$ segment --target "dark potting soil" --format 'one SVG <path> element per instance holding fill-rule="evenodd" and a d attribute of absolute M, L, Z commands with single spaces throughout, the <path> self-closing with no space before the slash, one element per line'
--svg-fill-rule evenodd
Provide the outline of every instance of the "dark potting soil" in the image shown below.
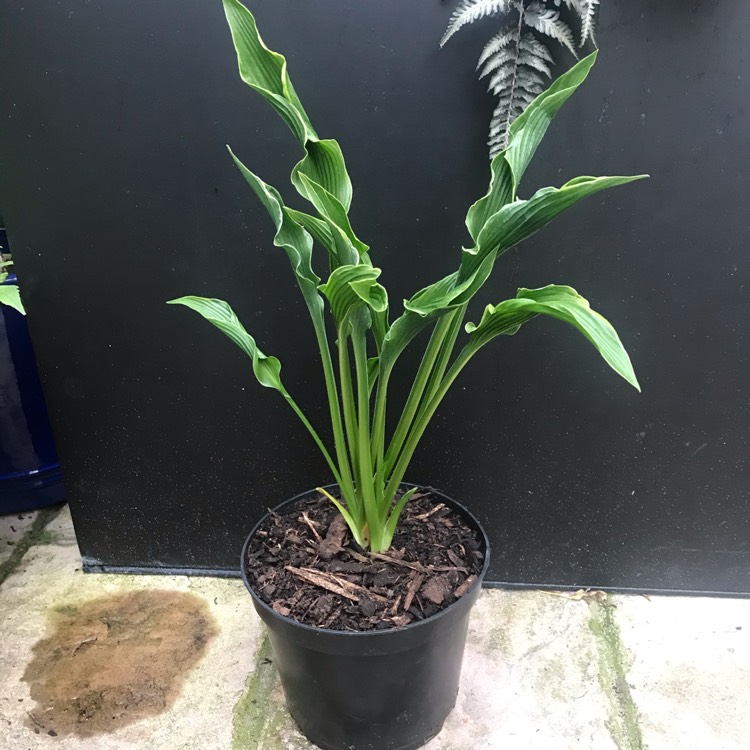
<path fill-rule="evenodd" d="M 249 582 L 261 599 L 279 613 L 311 626 L 336 630 L 363 631 L 401 627 L 436 614 L 468 591 L 483 567 L 484 553 L 479 535 L 454 511 L 442 503 L 427 488 L 417 492 L 405 507 L 390 550 L 384 555 L 365 552 L 355 543 L 343 519 L 330 501 L 321 495 L 299 501 L 283 514 L 272 513 L 251 542 L 245 562 Z"/>

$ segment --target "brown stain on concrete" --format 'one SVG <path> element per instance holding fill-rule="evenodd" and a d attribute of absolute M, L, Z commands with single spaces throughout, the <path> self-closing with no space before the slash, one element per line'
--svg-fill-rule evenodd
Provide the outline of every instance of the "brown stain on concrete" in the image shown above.
<path fill-rule="evenodd" d="M 34 658 L 28 665 L 22 679 L 29 683 L 31 698 L 38 704 L 29 714 L 29 725 L 35 732 L 56 735 L 74 734 L 83 737 L 110 732 L 144 718 L 162 713 L 173 705 L 187 676 L 204 654 L 209 643 L 219 631 L 205 601 L 194 594 L 165 590 L 143 590 L 111 595 L 80 603 L 57 606 L 51 612 L 51 634 L 33 646 Z"/>

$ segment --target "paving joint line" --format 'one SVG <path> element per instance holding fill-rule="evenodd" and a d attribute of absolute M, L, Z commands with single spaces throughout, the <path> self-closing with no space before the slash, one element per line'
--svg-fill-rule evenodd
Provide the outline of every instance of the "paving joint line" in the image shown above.
<path fill-rule="evenodd" d="M 56 506 L 40 509 L 30 527 L 17 542 L 10 556 L 4 561 L 0 563 L 0 587 L 7 578 L 17 569 L 26 553 L 30 548 L 40 542 L 43 538 L 46 528 L 51 521 L 55 519 L 64 507 L 64 503 Z"/>
<path fill-rule="evenodd" d="M 599 658 L 599 681 L 609 705 L 610 717 L 606 723 L 609 732 L 618 750 L 647 750 L 640 727 L 637 707 L 633 699 L 627 679 L 629 656 L 621 638 L 620 630 L 615 618 L 616 606 L 608 594 L 605 600 L 592 598 L 588 600 L 590 612 L 589 626 L 596 639 Z"/>

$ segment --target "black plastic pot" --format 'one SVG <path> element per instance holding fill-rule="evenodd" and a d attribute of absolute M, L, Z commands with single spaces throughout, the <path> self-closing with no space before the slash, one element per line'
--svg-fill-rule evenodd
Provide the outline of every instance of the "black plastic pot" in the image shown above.
<path fill-rule="evenodd" d="M 445 719 L 455 705 L 470 611 L 477 597 L 489 563 L 489 542 L 481 525 L 465 508 L 441 493 L 432 491 L 439 500 L 461 514 L 472 528 L 477 529 L 485 549 L 484 565 L 476 581 L 460 599 L 433 617 L 404 627 L 381 631 L 353 632 L 314 628 L 280 615 L 259 598 L 248 581 L 245 568 L 247 548 L 263 520 L 253 529 L 243 547 L 241 565 L 243 579 L 252 596 L 256 610 L 266 625 L 290 713 L 308 739 L 325 750 L 407 750 L 419 747 L 439 733 Z M 277 512 L 316 493 L 312 489 L 278 505 Z"/>

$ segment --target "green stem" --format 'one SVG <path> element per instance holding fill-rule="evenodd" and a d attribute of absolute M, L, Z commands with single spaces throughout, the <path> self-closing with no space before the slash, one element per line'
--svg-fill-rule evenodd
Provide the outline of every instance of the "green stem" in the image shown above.
<path fill-rule="evenodd" d="M 354 355 L 357 380 L 358 406 L 358 451 L 360 484 L 357 489 L 363 502 L 368 526 L 368 531 L 371 547 L 376 551 L 380 549 L 382 537 L 382 524 L 379 508 L 376 501 L 370 445 L 370 402 L 367 372 L 367 359 L 365 329 L 361 326 L 356 326 L 352 336 L 352 344 Z"/>
<path fill-rule="evenodd" d="M 429 422 L 452 384 L 476 350 L 464 347 L 441 383 L 424 411 L 417 421 L 407 440 L 396 464 L 390 475 L 389 481 L 386 487 L 384 500 L 390 506 L 401 483 L 408 466 Z"/>
<path fill-rule="evenodd" d="M 339 374 L 341 386 L 342 408 L 348 447 L 356 485 L 361 481 L 358 475 L 358 458 L 357 439 L 358 431 L 351 375 L 348 346 L 348 335 L 345 331 L 345 326 L 341 326 L 338 331 Z"/>
<path fill-rule="evenodd" d="M 456 310 L 452 318 L 446 338 L 441 349 L 437 364 L 433 372 L 419 411 L 417 418 L 420 416 L 426 406 L 434 396 L 443 378 L 446 371 L 455 347 L 456 342 L 462 326 L 466 311 L 468 307 L 468 303 L 466 303 Z"/>
<path fill-rule="evenodd" d="M 449 313 L 441 317 L 434 329 L 419 368 L 385 457 L 385 473 L 388 474 L 399 456 L 421 402 L 422 396 L 450 326 L 454 313 Z"/>
<path fill-rule="evenodd" d="M 356 503 L 356 499 L 349 461 L 346 450 L 346 440 L 342 424 L 338 393 L 329 346 L 324 325 L 315 325 L 314 327 L 321 357 L 325 380 L 335 446 L 340 475 L 339 485 L 343 496 L 347 503 L 354 510 Z"/>
<path fill-rule="evenodd" d="M 313 438 L 324 457 L 328 465 L 331 470 L 335 480 L 340 486 L 341 482 L 341 476 L 329 452 L 317 432 L 291 396 L 286 391 L 283 395 L 286 400 L 305 426 Z"/>
<path fill-rule="evenodd" d="M 384 466 L 385 434 L 387 389 L 391 371 L 379 373 L 375 403 L 371 444 L 372 449 L 371 458 L 376 473 L 375 482 L 378 495 L 382 494 L 384 483 L 385 470 Z"/>

